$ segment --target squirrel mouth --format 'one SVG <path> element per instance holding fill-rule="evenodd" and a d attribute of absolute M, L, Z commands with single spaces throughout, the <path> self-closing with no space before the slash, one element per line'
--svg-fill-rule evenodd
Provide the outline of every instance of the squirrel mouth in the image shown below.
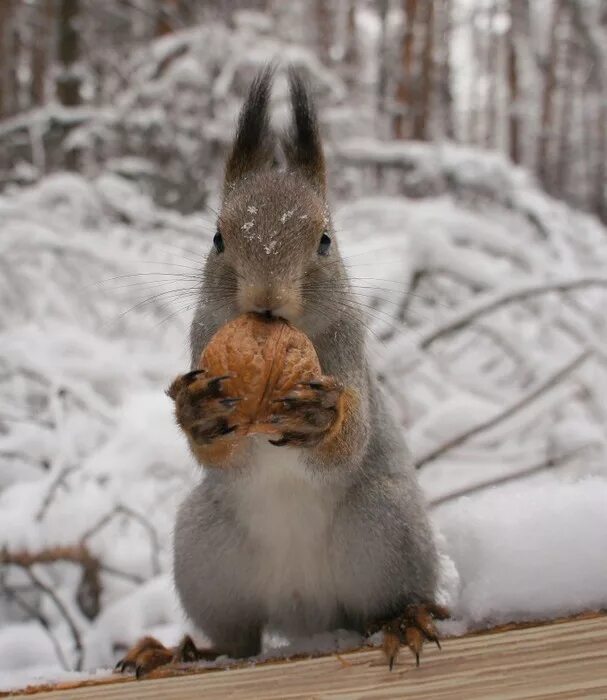
<path fill-rule="evenodd" d="M 261 316 L 266 320 L 271 320 L 275 318 L 279 318 L 279 317 L 275 315 L 274 311 L 271 309 L 266 309 L 257 313 Z"/>
<path fill-rule="evenodd" d="M 297 321 L 301 319 L 303 309 L 300 302 L 296 300 L 290 300 L 273 306 L 263 306 L 253 303 L 238 303 L 238 311 L 241 313 L 254 313 L 268 321 L 280 319 L 296 325 Z"/>

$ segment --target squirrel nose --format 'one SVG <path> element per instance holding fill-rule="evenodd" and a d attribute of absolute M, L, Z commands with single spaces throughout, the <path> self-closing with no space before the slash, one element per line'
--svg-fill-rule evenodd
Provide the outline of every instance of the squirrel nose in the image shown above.
<path fill-rule="evenodd" d="M 252 295 L 252 302 L 257 312 L 267 317 L 271 317 L 274 311 L 282 305 L 284 301 L 284 297 L 282 290 L 266 289 L 258 290 Z"/>
<path fill-rule="evenodd" d="M 241 312 L 251 311 L 259 314 L 268 319 L 279 317 L 286 318 L 290 320 L 296 319 L 301 314 L 301 300 L 298 292 L 285 286 L 280 287 L 263 285 L 239 285 L 238 302 Z"/>

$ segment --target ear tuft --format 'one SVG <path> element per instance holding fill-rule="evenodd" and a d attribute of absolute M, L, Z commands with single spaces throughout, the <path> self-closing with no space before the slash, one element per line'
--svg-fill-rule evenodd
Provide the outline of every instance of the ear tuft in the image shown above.
<path fill-rule="evenodd" d="M 224 186 L 225 190 L 251 172 L 272 164 L 274 157 L 274 140 L 270 126 L 269 113 L 269 105 L 273 78 L 275 69 L 273 65 L 267 65 L 256 77 L 251 85 L 246 99 L 239 116 L 236 134 L 232 149 L 226 164 Z"/>
<path fill-rule="evenodd" d="M 289 166 L 300 171 L 310 181 L 320 194 L 324 196 L 326 188 L 325 164 L 316 112 L 307 85 L 297 70 L 292 67 L 289 70 L 289 79 L 292 114 L 291 127 L 283 137 L 282 144 Z"/>

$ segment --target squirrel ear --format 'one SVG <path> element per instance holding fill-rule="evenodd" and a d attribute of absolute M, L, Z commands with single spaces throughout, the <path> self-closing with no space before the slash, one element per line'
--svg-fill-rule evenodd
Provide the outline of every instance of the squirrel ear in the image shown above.
<path fill-rule="evenodd" d="M 224 182 L 224 192 L 245 176 L 251 172 L 272 164 L 274 159 L 274 140 L 269 121 L 269 105 L 274 69 L 273 65 L 267 65 L 256 77 L 251 85 L 245 102 L 240 113 L 235 137 L 231 152 L 226 163 Z"/>
<path fill-rule="evenodd" d="M 301 172 L 313 185 L 318 192 L 324 197 L 326 189 L 326 181 L 325 164 L 316 112 L 307 87 L 302 77 L 292 66 L 289 70 L 289 79 L 292 116 L 291 126 L 281 139 L 286 158 L 289 166 Z"/>

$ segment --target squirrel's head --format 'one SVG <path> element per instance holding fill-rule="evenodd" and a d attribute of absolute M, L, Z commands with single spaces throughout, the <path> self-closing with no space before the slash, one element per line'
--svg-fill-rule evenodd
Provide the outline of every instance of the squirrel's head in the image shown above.
<path fill-rule="evenodd" d="M 345 273 L 337 248 L 326 201 L 325 165 L 316 114 L 304 81 L 294 69 L 289 72 L 289 79 L 292 115 L 290 127 L 280 140 L 287 168 L 278 168 L 276 164 L 276 141 L 270 125 L 269 107 L 273 70 L 267 66 L 254 81 L 240 115 L 233 145 L 226 164 L 223 197 L 212 249 L 205 264 L 202 303 L 218 323 L 244 312 L 255 311 L 270 316 L 282 317 L 310 332 L 317 330 L 331 321 L 338 306 L 333 289 L 344 291 Z"/>

